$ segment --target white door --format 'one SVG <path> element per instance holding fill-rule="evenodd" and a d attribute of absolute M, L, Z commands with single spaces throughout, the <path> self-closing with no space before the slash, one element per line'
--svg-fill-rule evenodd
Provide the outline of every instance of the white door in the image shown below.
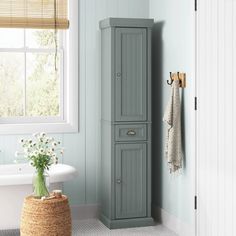
<path fill-rule="evenodd" d="M 236 86 L 236 0 L 198 0 L 197 21 L 197 92 L 198 100 L 197 123 L 197 192 L 198 198 L 197 221 L 197 235 L 202 236 L 236 236 L 236 230 L 236 154 L 235 150 L 236 144 Z"/>

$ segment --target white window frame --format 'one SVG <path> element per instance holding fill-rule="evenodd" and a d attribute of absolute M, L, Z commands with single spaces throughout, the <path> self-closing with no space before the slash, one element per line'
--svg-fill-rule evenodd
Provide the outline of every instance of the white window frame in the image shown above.
<path fill-rule="evenodd" d="M 24 120 L 24 117 L 16 118 L 18 117 L 2 118 L 0 120 L 0 134 L 25 134 L 43 131 L 49 133 L 65 133 L 78 132 L 78 103 L 79 105 L 78 96 L 78 90 L 79 70 L 78 72 L 79 64 L 79 39 L 78 35 L 79 23 L 79 12 L 78 1 L 69 1 L 69 14 L 70 26 L 66 33 L 65 44 L 66 51 L 64 49 L 63 56 L 64 60 L 62 60 L 68 64 L 66 66 L 62 65 L 63 71 L 63 85 L 60 87 L 60 109 L 63 109 L 63 111 L 59 113 L 63 116 L 55 117 L 30 117 L 32 118 L 26 117 Z M 62 100 L 64 97 L 64 101 L 61 101 Z"/>

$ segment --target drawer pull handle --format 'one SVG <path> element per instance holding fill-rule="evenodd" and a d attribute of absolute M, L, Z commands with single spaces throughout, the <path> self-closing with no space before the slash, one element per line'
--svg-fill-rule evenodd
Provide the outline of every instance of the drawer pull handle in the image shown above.
<path fill-rule="evenodd" d="M 131 130 L 133 129 L 127 131 L 127 135 L 132 136 L 136 135 L 136 134 L 135 130 Z"/>
<path fill-rule="evenodd" d="M 117 184 L 121 184 L 122 180 L 121 182 L 121 179 L 117 179 L 116 182 Z"/>

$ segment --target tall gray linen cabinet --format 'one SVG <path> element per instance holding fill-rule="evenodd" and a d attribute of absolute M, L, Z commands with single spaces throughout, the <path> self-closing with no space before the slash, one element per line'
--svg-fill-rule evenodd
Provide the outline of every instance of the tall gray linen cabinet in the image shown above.
<path fill-rule="evenodd" d="M 153 225 L 153 220 L 151 217 L 151 28 L 153 25 L 153 19 L 138 19 L 108 18 L 100 22 L 101 35 L 102 77 L 102 86 L 101 143 L 101 213 L 100 218 L 105 225 L 110 228 L 115 228 L 144 226 Z"/>

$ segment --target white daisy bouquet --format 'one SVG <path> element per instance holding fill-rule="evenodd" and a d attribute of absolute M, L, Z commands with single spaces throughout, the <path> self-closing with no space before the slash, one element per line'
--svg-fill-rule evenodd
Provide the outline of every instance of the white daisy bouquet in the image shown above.
<path fill-rule="evenodd" d="M 61 142 L 56 140 L 52 137 L 47 136 L 43 131 L 42 133 L 38 133 L 34 134 L 32 139 L 20 139 L 20 143 L 22 146 L 24 152 L 16 152 L 16 156 L 24 156 L 36 170 L 37 174 L 34 180 L 34 194 L 38 197 L 48 196 L 49 194 L 46 184 L 45 179 L 45 171 L 49 170 L 49 167 L 53 164 L 58 164 L 58 156 L 63 154 L 64 151 L 63 148 L 59 148 Z"/>

